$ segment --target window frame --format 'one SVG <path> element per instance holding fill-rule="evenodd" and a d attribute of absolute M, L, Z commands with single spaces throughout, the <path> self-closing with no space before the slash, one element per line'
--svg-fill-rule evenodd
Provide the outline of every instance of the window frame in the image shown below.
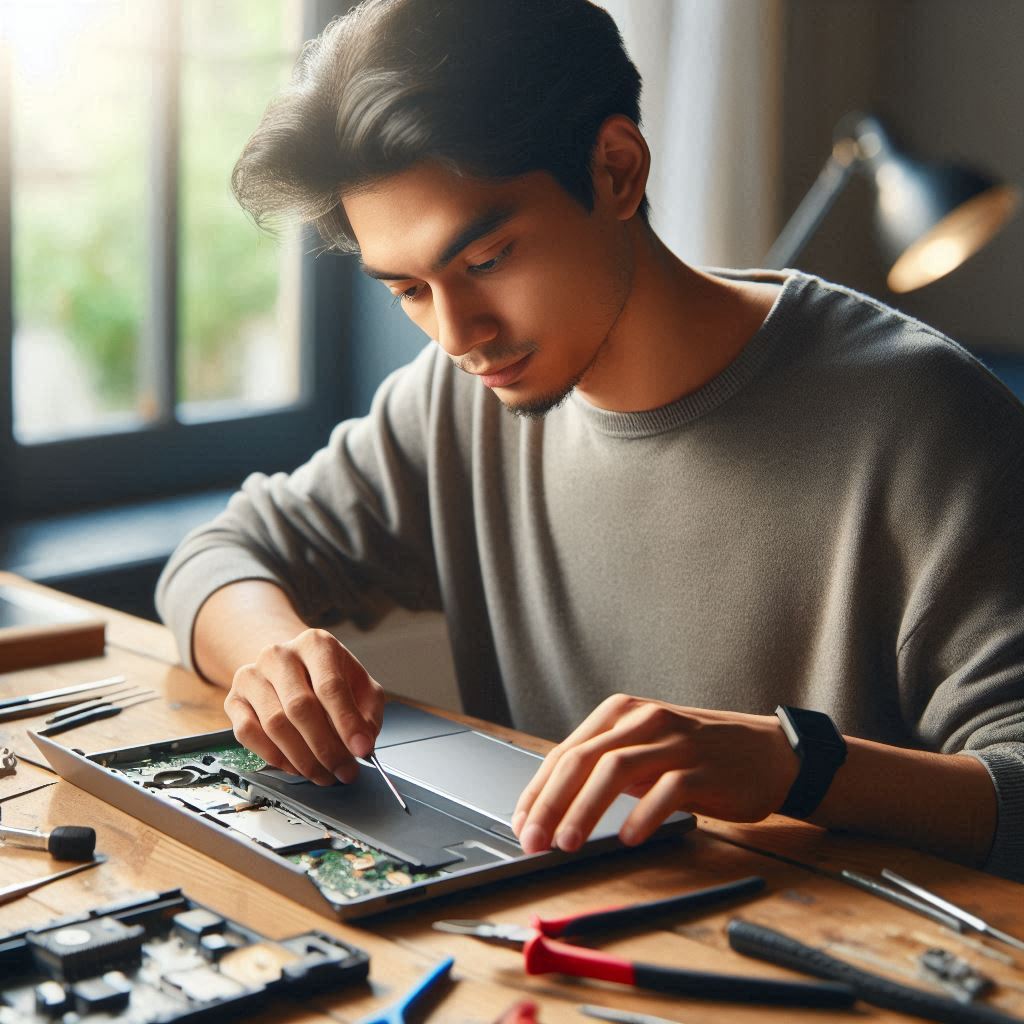
<path fill-rule="evenodd" d="M 347 260 L 329 257 L 315 258 L 313 241 L 302 240 L 300 310 L 301 397 L 289 407 L 187 423 L 176 419 L 178 267 L 178 85 L 182 65 L 178 34 L 178 4 L 162 0 L 161 8 L 170 34 L 167 60 L 159 75 L 156 121 L 160 126 L 148 171 L 154 183 L 149 200 L 151 270 L 143 371 L 159 380 L 157 416 L 137 427 L 22 445 L 14 436 L 12 356 L 14 327 L 12 208 L 13 175 L 10 60 L 0 44 L 0 482 L 0 520 L 14 520 L 236 484 L 249 472 L 291 470 L 324 443 L 332 426 L 351 412 L 353 399 L 345 384 L 349 345 L 352 269 Z M 315 36 L 329 20 L 352 5 L 341 0 L 303 0 L 304 38 Z"/>

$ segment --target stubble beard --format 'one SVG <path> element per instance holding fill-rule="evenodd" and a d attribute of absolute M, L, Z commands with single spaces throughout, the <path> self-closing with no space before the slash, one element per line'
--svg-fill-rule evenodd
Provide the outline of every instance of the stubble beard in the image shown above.
<path fill-rule="evenodd" d="M 599 362 L 606 348 L 626 301 L 631 268 L 624 273 L 625 288 L 621 300 L 614 307 L 614 315 L 605 335 L 586 365 L 557 391 L 544 396 L 517 403 L 503 402 L 504 408 L 513 416 L 530 419 L 540 419 L 564 404 L 576 388 Z"/>
<path fill-rule="evenodd" d="M 540 419 L 563 405 L 601 359 L 606 349 L 631 292 L 635 267 L 635 262 L 631 251 L 627 248 L 621 251 L 617 269 L 619 286 L 616 297 L 609 303 L 609 311 L 612 315 L 610 323 L 602 340 L 585 366 L 558 390 L 547 395 L 516 403 L 502 401 L 504 408 L 515 417 L 529 419 Z"/>
<path fill-rule="evenodd" d="M 548 395 L 517 403 L 502 401 L 505 410 L 515 417 L 527 419 L 541 419 L 549 413 L 563 405 L 590 369 L 597 357 L 596 352 L 594 357 L 581 372 L 576 375 L 558 391 Z"/>

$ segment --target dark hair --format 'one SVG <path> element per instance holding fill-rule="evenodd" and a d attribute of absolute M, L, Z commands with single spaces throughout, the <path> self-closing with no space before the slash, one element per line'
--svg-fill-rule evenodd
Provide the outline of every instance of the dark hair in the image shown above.
<path fill-rule="evenodd" d="M 639 124 L 640 76 L 625 51 L 612 16 L 587 0 L 365 0 L 303 48 L 289 86 L 271 102 L 234 168 L 231 185 L 240 204 L 261 226 L 283 216 L 314 224 L 327 246 L 352 251 L 355 247 L 340 195 L 428 160 L 441 162 L 459 173 L 487 179 L 504 179 L 546 170 L 586 209 L 593 209 L 592 154 L 600 126 L 611 114 L 623 114 Z M 639 213 L 648 216 L 646 196 Z"/>

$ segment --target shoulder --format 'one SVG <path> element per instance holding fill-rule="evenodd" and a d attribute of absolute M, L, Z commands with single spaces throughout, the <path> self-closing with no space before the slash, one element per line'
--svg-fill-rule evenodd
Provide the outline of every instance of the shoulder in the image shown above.
<path fill-rule="evenodd" d="M 808 363 L 830 386 L 835 400 L 890 418 L 897 424 L 931 426 L 943 433 L 983 430 L 990 441 L 1004 435 L 1024 442 L 1024 407 L 1014 394 L 968 350 L 938 330 L 871 297 L 809 275 L 800 275 L 790 314 L 803 325 L 807 344 L 800 347 Z"/>

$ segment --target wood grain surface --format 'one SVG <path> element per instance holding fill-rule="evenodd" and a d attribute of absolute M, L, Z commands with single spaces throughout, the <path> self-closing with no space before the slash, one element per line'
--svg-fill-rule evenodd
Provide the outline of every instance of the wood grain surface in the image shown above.
<path fill-rule="evenodd" d="M 490 1022 L 518 999 L 532 998 L 540 1005 L 540 1022 L 583 1022 L 577 1006 L 587 1002 L 652 1014 L 688 1024 L 838 1020 L 901 1021 L 915 1019 L 858 1003 L 856 1013 L 767 1008 L 676 998 L 558 976 L 526 976 L 519 951 L 433 930 L 433 920 L 468 917 L 527 924 L 533 914 L 552 916 L 658 898 L 758 873 L 768 881 L 764 894 L 740 905 L 686 919 L 652 922 L 649 927 L 600 943 L 602 948 L 643 962 L 763 977 L 797 978 L 793 973 L 738 955 L 728 948 L 724 925 L 735 915 L 775 928 L 854 964 L 909 984 L 929 987 L 918 974 L 916 958 L 929 947 L 943 947 L 965 958 L 999 983 L 988 1003 L 1024 1018 L 1024 955 L 997 943 L 959 935 L 834 879 L 841 867 L 876 875 L 886 865 L 963 905 L 1013 934 L 1024 935 L 1024 887 L 892 844 L 837 834 L 781 818 L 744 826 L 700 818 L 700 830 L 687 836 L 446 897 L 352 924 L 340 924 L 292 902 L 261 883 L 207 857 L 24 760 L 14 775 L 0 779 L 0 812 L 4 824 L 49 830 L 60 824 L 93 824 L 106 863 L 0 907 L 0 934 L 41 925 L 56 916 L 84 910 L 136 893 L 181 888 L 193 899 L 276 939 L 318 928 L 367 949 L 371 957 L 370 983 L 298 1006 L 270 1008 L 255 1021 L 354 1022 L 394 1001 L 443 955 L 456 956 L 452 979 L 432 1004 L 426 1022 Z M 163 627 L 68 598 L 108 619 L 105 657 L 0 675 L 0 696 L 30 693 L 119 673 L 161 697 L 58 737 L 61 742 L 87 752 L 226 728 L 222 692 L 175 665 L 174 644 Z M 40 876 L 60 867 L 43 853 L 0 846 L 0 885 Z M 24 731 L 42 724 L 39 716 L 0 723 L 0 741 L 26 757 L 40 759 Z M 507 729 L 486 729 L 542 753 L 550 745 Z M 20 582 L 0 573 L 0 582 Z"/>

